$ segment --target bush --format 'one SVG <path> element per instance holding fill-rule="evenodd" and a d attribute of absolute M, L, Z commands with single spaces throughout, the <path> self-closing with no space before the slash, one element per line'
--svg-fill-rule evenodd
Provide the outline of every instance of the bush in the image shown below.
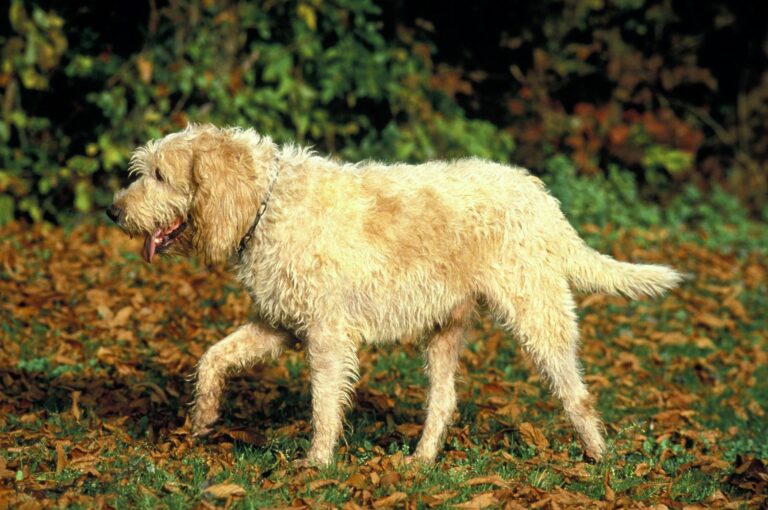
<path fill-rule="evenodd" d="M 766 35 L 760 15 L 767 7 L 755 6 L 756 11 L 712 0 L 691 4 L 646 0 L 598 1 L 582 0 L 487 4 L 473 10 L 456 0 L 442 4 L 396 1 L 377 4 L 372 0 L 292 0 L 254 3 L 243 0 L 175 0 L 133 3 L 10 0 L 7 19 L 0 21 L 0 90 L 0 224 L 16 217 L 59 219 L 62 214 L 90 211 L 105 204 L 122 181 L 130 151 L 137 145 L 195 121 L 254 127 L 280 141 L 295 140 L 352 161 L 369 158 L 412 162 L 474 155 L 506 162 L 514 149 L 514 162 L 548 175 L 586 221 L 598 221 L 604 212 L 620 224 L 636 220 L 645 225 L 658 223 L 665 208 L 641 207 L 641 218 L 621 207 L 617 199 L 671 204 L 678 196 L 691 198 L 689 188 L 736 190 L 755 216 L 766 210 L 768 133 L 765 127 L 768 51 L 751 40 Z M 566 187 L 565 182 L 600 190 L 593 201 Z M 574 174 L 595 176 L 595 180 L 575 183 Z M 452 4 L 467 16 L 449 16 Z M 711 52 L 727 43 L 733 52 Z M 707 16 L 687 16 L 693 8 Z"/>
<path fill-rule="evenodd" d="M 546 161 L 545 166 L 547 174 L 545 178 L 552 194 L 560 200 L 562 208 L 573 224 L 582 230 L 582 234 L 594 243 L 606 246 L 612 241 L 605 236 L 605 227 L 618 227 L 618 230 L 635 228 L 665 230 L 669 236 L 679 240 L 691 240 L 722 251 L 749 250 L 767 251 L 768 247 L 768 232 L 762 224 L 752 221 L 748 209 L 733 195 L 716 186 L 711 193 L 706 195 L 697 187 L 688 185 L 668 203 L 664 205 L 647 201 L 640 195 L 637 183 L 629 172 L 612 165 L 607 173 L 588 177 L 578 175 L 575 163 L 564 156 L 557 156 Z M 768 207 L 763 212 L 764 218 L 768 218 Z"/>
<path fill-rule="evenodd" d="M 382 34 L 378 8 L 370 0 L 342 0 L 332 3 L 293 1 L 260 5 L 251 2 L 173 1 L 160 10 L 153 3 L 127 6 L 132 11 L 118 13 L 123 23 L 146 27 L 132 44 L 119 48 L 111 25 L 95 21 L 110 18 L 96 6 L 81 8 L 52 4 L 57 11 L 15 0 L 10 5 L 11 36 L 0 41 L 4 44 L 2 85 L 7 91 L 0 135 L 4 145 L 0 150 L 0 223 L 18 215 L 55 218 L 67 210 L 86 212 L 108 203 L 110 192 L 118 186 L 131 149 L 149 139 L 183 127 L 190 121 L 252 126 L 280 141 L 295 140 L 354 160 L 369 157 L 415 161 L 473 155 L 506 161 L 513 147 L 512 138 L 484 120 L 469 120 L 453 99 L 431 85 L 433 46 L 417 38 L 387 40 Z M 50 111 L 40 104 L 59 104 Z"/>
<path fill-rule="evenodd" d="M 646 199 L 668 201 L 690 182 L 708 191 L 718 184 L 739 195 L 755 213 L 765 205 L 768 194 L 768 124 L 764 121 L 768 112 L 768 3 L 707 0 L 688 2 L 657 0 L 544 0 L 537 2 L 483 2 L 469 8 L 463 0 L 445 0 L 438 4 L 397 0 L 390 15 L 429 28 L 427 32 L 436 45 L 440 74 L 448 87 L 461 90 L 458 99 L 470 113 L 508 127 L 517 141 L 516 162 L 532 168 L 542 168 L 546 160 L 557 154 L 569 155 L 582 175 L 604 174 L 612 163 L 633 173 Z"/>

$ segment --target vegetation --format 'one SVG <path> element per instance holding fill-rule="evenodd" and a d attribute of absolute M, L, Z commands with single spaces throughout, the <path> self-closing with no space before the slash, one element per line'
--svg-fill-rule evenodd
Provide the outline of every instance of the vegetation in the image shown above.
<path fill-rule="evenodd" d="M 139 259 L 140 240 L 131 240 L 112 227 L 80 225 L 68 231 L 43 225 L 28 228 L 16 223 L 0 230 L 0 334 L 0 499 L 15 507 L 35 504 L 74 507 L 188 508 L 199 504 L 236 507 L 442 507 L 475 508 L 543 504 L 587 508 L 650 505 L 758 508 L 766 503 L 768 348 L 766 259 L 741 246 L 724 255 L 691 242 L 670 242 L 664 232 L 617 232 L 614 226 L 586 227 L 620 258 L 670 262 L 695 275 L 683 288 L 660 300 L 633 302 L 596 294 L 580 300 L 583 363 L 587 379 L 608 427 L 609 453 L 604 463 L 586 464 L 566 418 L 508 332 L 498 329 L 487 314 L 481 315 L 470 332 L 462 361 L 459 413 L 435 468 L 413 469 L 401 461 L 414 448 L 422 425 L 425 380 L 419 348 L 413 345 L 366 348 L 361 351 L 361 379 L 336 464 L 324 470 L 297 468 L 290 462 L 305 455 L 310 437 L 308 372 L 301 351 L 286 352 L 278 362 L 256 368 L 230 382 L 222 419 L 211 439 L 193 440 L 186 422 L 192 387 L 188 377 L 204 349 L 247 318 L 249 299 L 221 268 L 207 272 L 194 261 L 168 260 L 149 266 Z"/>
<path fill-rule="evenodd" d="M 189 120 L 253 126 L 281 141 L 295 140 L 351 160 L 370 158 L 416 161 L 473 155 L 520 164 L 540 173 L 553 172 L 552 157 L 567 156 L 580 176 L 620 172 L 635 181 L 641 198 L 666 203 L 691 185 L 708 192 L 715 184 L 738 196 L 753 218 L 765 213 L 768 133 L 765 127 L 768 54 L 765 5 L 747 7 L 706 0 L 691 7 L 658 0 L 601 1 L 571 0 L 509 6 L 503 3 L 470 9 L 464 17 L 445 14 L 465 10 L 461 1 L 453 9 L 402 2 L 375 3 L 371 0 L 297 0 L 261 3 L 207 0 L 85 5 L 37 0 L 11 0 L 5 19 L 0 19 L 1 64 L 0 69 L 0 224 L 17 217 L 56 220 L 104 206 L 123 178 L 128 155 L 137 144 L 184 126 Z"/>
<path fill-rule="evenodd" d="M 144 508 L 235 507 L 347 508 L 652 507 L 758 508 L 767 505 L 768 398 L 767 180 L 768 3 L 646 0 L 572 0 L 496 3 L 323 0 L 266 1 L 208 0 L 127 3 L 12 0 L 0 20 L 0 433 L 0 507 Z M 252 126 L 280 141 L 295 140 L 349 160 L 369 158 L 404 161 L 476 156 L 522 165 L 541 175 L 590 244 L 623 259 L 670 263 L 692 275 L 682 288 L 662 300 L 637 302 L 597 295 L 579 300 L 586 377 L 608 426 L 609 454 L 600 464 L 586 464 L 562 413 L 507 332 L 498 329 L 484 312 L 473 326 L 463 358 L 460 411 L 435 468 L 410 468 L 401 461 L 414 447 L 421 429 L 425 379 L 417 346 L 380 346 L 361 352 L 362 377 L 337 463 L 325 470 L 298 468 L 291 462 L 305 454 L 309 437 L 309 384 L 302 353 L 293 351 L 232 381 L 220 426 L 210 439 L 193 440 L 185 419 L 192 392 L 187 377 L 206 348 L 248 317 L 249 300 L 221 268 L 206 268 L 194 259 L 143 265 L 135 242 L 94 218 L 124 180 L 126 161 L 135 145 L 186 125 L 190 121 Z"/>

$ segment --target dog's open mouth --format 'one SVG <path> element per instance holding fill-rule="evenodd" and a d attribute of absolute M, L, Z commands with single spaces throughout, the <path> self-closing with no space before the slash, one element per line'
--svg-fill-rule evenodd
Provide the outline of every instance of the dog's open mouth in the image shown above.
<path fill-rule="evenodd" d="M 146 235 L 142 251 L 143 258 L 150 264 L 152 259 L 156 253 L 162 253 L 168 249 L 173 243 L 176 238 L 185 230 L 188 224 L 179 217 L 175 222 L 165 229 L 160 228 L 150 234 Z"/>

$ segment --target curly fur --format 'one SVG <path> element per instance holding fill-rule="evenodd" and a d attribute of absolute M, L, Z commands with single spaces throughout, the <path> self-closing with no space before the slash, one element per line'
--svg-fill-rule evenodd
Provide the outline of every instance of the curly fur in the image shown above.
<path fill-rule="evenodd" d="M 357 349 L 362 343 L 387 342 L 414 336 L 425 338 L 426 366 L 430 381 L 426 424 L 414 458 L 428 462 L 435 460 L 456 405 L 454 382 L 466 322 L 478 300 L 486 301 L 499 320 L 515 334 L 553 388 L 591 458 L 600 458 L 605 448 L 600 423 L 582 378 L 577 356 L 578 329 L 571 289 L 622 294 L 632 298 L 659 294 L 678 285 L 680 274 L 664 266 L 628 264 L 593 251 L 580 239 L 540 180 L 523 169 L 475 159 L 408 165 L 371 162 L 344 164 L 291 145 L 281 147 L 251 130 L 190 125 L 186 130 L 147 144 L 134 153 L 131 167 L 139 179 L 115 196 L 113 211 L 120 211 L 119 225 L 131 234 L 145 235 L 181 220 L 191 225 L 171 246 L 172 251 L 201 254 L 208 263 L 228 262 L 253 299 L 254 320 L 209 349 L 199 363 L 192 423 L 196 434 L 207 433 L 216 419 L 224 381 L 229 374 L 279 355 L 291 332 L 305 340 L 311 375 L 314 436 L 307 460 L 317 464 L 328 464 L 342 430 L 343 408 L 350 400 L 358 370 Z M 242 255 L 236 251 L 277 174 L 267 210 Z"/>

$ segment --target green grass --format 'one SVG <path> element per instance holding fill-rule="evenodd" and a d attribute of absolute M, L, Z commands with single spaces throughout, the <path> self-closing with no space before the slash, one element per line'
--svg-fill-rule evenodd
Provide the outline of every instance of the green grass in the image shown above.
<path fill-rule="evenodd" d="M 192 387 L 185 379 L 202 349 L 230 330 L 239 318 L 230 303 L 246 298 L 230 279 L 179 260 L 147 267 L 125 248 L 114 259 L 93 261 L 66 277 L 73 290 L 32 314 L 12 283 L 18 278 L 0 266 L 0 292 L 17 292 L 11 305 L 0 307 L 1 345 L 10 362 L 0 365 L 0 454 L 7 471 L 0 485 L 22 498 L 51 501 L 66 496 L 71 508 L 93 508 L 101 501 L 116 508 L 188 508 L 205 504 L 238 508 L 257 508 L 298 505 L 340 507 L 349 501 L 365 506 L 400 491 L 419 508 L 431 507 L 439 497 L 446 508 L 490 492 L 500 505 L 513 500 L 527 507 L 549 494 L 566 507 L 609 498 L 626 506 L 634 503 L 707 506 L 719 494 L 748 508 L 759 495 L 749 490 L 750 471 L 737 472 L 746 461 L 768 462 L 768 366 L 763 362 L 768 334 L 768 288 L 741 280 L 748 266 L 760 260 L 751 255 L 721 255 L 723 267 L 736 266 L 732 276 L 702 275 L 668 298 L 634 303 L 613 297 L 580 308 L 583 369 L 607 425 L 608 453 L 600 464 L 584 464 L 572 428 L 512 336 L 496 326 L 482 313 L 472 328 L 462 363 L 459 414 L 435 466 L 414 468 L 399 464 L 415 447 L 417 438 L 407 426 L 422 423 L 426 381 L 419 349 L 413 346 L 366 347 L 361 354 L 362 383 L 334 466 L 318 470 L 294 467 L 310 445 L 309 383 L 303 354 L 289 350 L 278 362 L 233 378 L 228 385 L 218 436 L 193 441 L 183 429 Z M 110 290 L 112 313 L 129 304 L 133 312 L 125 326 L 106 326 L 84 292 L 93 288 Z M 45 293 L 49 262 L 64 255 L 39 248 L 22 261 Z M 519 429 L 523 422 L 534 424 L 550 442 L 546 449 L 527 444 Z M 725 305 L 719 288 L 740 290 L 736 298 L 750 319 L 740 320 Z M 206 490 L 219 483 L 238 484 L 246 493 L 227 502 Z M 706 273 L 711 262 L 680 248 L 680 262 Z M 621 234 L 614 240 L 625 250 L 644 249 L 638 239 Z M 733 324 L 721 327 L 702 325 L 702 311 Z M 195 281 L 195 297 L 180 294 L 180 281 Z M 232 438 L 244 430 L 255 434 L 253 442 Z M 20 235 L 11 242 L 20 250 L 31 241 Z M 74 392 L 79 392 L 78 417 L 73 409 Z M 676 243 L 660 254 L 672 258 Z M 57 446 L 65 455 L 58 470 Z"/>

